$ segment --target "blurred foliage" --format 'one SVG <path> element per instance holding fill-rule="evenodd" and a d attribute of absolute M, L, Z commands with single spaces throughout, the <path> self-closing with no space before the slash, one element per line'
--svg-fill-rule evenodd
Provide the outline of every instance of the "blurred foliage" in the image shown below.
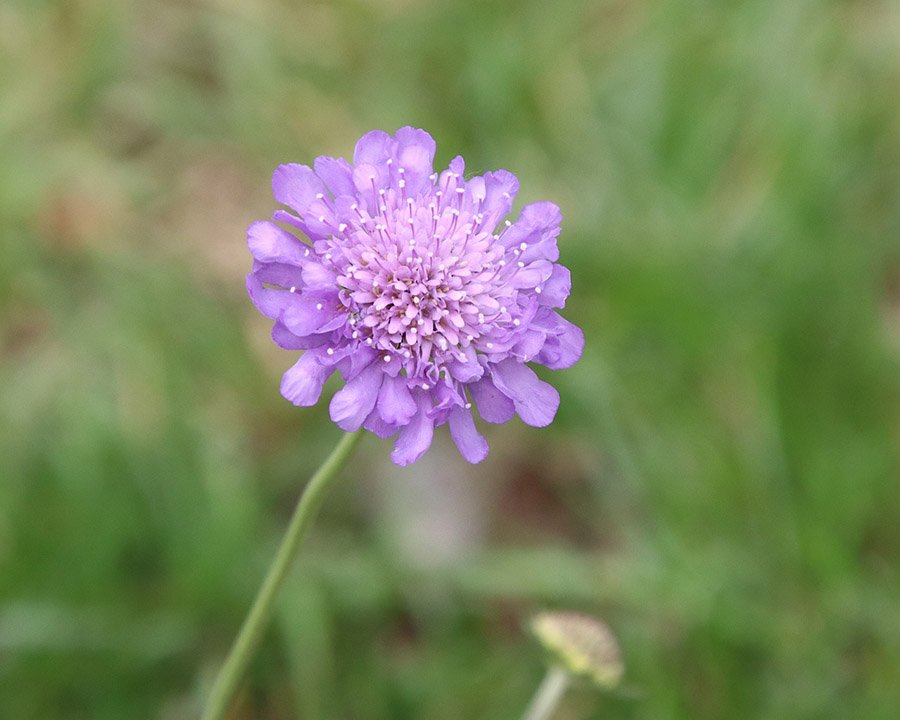
<path fill-rule="evenodd" d="M 354 140 L 368 129 L 418 125 L 436 136 L 440 164 L 461 152 L 473 172 L 505 166 L 520 175 L 520 203 L 553 198 L 566 215 L 561 250 L 576 287 L 565 314 L 585 329 L 589 345 L 579 366 L 553 375 L 564 401 L 555 426 L 538 432 L 516 423 L 488 429 L 493 454 L 480 467 L 466 466 L 442 436 L 424 461 L 403 471 L 388 465 L 388 446 L 369 438 L 317 526 L 233 717 L 249 718 L 517 718 L 541 676 L 540 654 L 522 631 L 530 612 L 548 606 L 599 613 L 620 636 L 632 693 L 601 699 L 587 692 L 567 697 L 560 718 L 894 718 L 900 701 L 900 361 L 900 6 L 889 0 L 810 1 L 600 0 L 444 2 L 397 0 L 295 3 L 254 0 L 7 0 L 0 13 L 0 718 L 192 718 L 243 616 L 304 480 L 338 437 L 323 408 L 295 410 L 278 396 L 278 378 L 293 359 L 269 344 L 266 324 L 244 298 L 244 226 L 272 212 L 267 176 L 278 163 L 351 152 Z"/>

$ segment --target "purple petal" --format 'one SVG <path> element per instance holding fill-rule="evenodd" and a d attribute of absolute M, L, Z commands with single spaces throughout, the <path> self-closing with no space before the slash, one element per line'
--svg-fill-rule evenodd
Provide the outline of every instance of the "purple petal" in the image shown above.
<path fill-rule="evenodd" d="M 292 350 L 303 350 L 321 346 L 328 341 L 329 336 L 325 334 L 317 334 L 305 336 L 298 336 L 293 333 L 280 321 L 276 321 L 272 329 L 272 340 L 283 349 Z"/>
<path fill-rule="evenodd" d="M 451 161 L 448 167 L 451 172 L 463 177 L 465 168 L 465 163 L 464 158 L 460 155 L 456 155 Z"/>
<path fill-rule="evenodd" d="M 540 352 L 544 345 L 547 337 L 545 333 L 539 330 L 533 329 L 527 329 L 520 337 L 512 349 L 513 354 L 518 358 L 525 362 L 530 361 Z"/>
<path fill-rule="evenodd" d="M 253 267 L 253 274 L 258 281 L 266 284 L 280 286 L 281 288 L 300 287 L 304 285 L 302 272 L 300 268 L 294 265 L 279 263 L 262 263 L 255 261 Z"/>
<path fill-rule="evenodd" d="M 366 419 L 363 425 L 364 428 L 378 436 L 379 438 L 386 439 L 396 434 L 399 429 L 398 425 L 390 425 L 382 420 L 378 413 L 377 407 L 369 415 Z"/>
<path fill-rule="evenodd" d="M 279 166 L 273 174 L 272 181 L 272 186 L 274 197 L 278 202 L 291 208 L 303 216 L 308 212 L 309 208 L 316 200 L 316 194 L 324 193 L 326 189 L 323 183 L 309 166 L 297 164 L 286 164 Z"/>
<path fill-rule="evenodd" d="M 292 303 L 293 295 L 284 290 L 277 290 L 265 288 L 253 272 L 246 277 L 246 288 L 253 303 L 263 315 L 271 319 L 276 319 L 282 315 Z"/>
<path fill-rule="evenodd" d="M 571 275 L 569 270 L 565 267 L 561 265 L 554 265 L 550 276 L 543 285 L 540 300 L 541 304 L 561 308 L 565 306 L 566 299 L 570 293 L 571 287 Z"/>
<path fill-rule="evenodd" d="M 455 358 L 448 366 L 451 376 L 456 380 L 463 383 L 470 383 L 480 378 L 483 374 L 483 368 L 477 361 L 477 357 L 473 346 L 468 346 L 464 351 L 466 355 L 466 363 Z"/>
<path fill-rule="evenodd" d="M 477 407 L 479 415 L 487 422 L 499 424 L 504 423 L 511 419 L 516 411 L 512 400 L 497 389 L 489 377 L 485 376 L 480 380 L 467 386 Z"/>
<path fill-rule="evenodd" d="M 297 362 L 284 373 L 280 386 L 281 394 L 296 406 L 312 406 L 317 402 L 320 396 L 325 382 L 334 371 L 334 367 L 319 363 L 320 350 L 309 350 L 303 354 Z"/>
<path fill-rule="evenodd" d="M 535 361 L 551 369 L 562 369 L 570 367 L 576 363 L 582 355 L 585 342 L 583 333 L 580 328 L 553 312 L 554 324 L 554 335 L 549 335 L 540 353 L 535 357 Z"/>
<path fill-rule="evenodd" d="M 357 431 L 374 408 L 382 381 L 383 373 L 376 361 L 371 364 L 333 396 L 329 407 L 331 419 L 340 427 L 346 431 Z"/>
<path fill-rule="evenodd" d="M 338 308 L 337 292 L 327 292 L 315 290 L 298 295 L 284 292 L 283 294 L 296 298 L 285 308 L 282 320 L 289 330 L 299 336 L 305 336 L 318 331 L 343 314 Z"/>
<path fill-rule="evenodd" d="M 303 265 L 302 272 L 303 281 L 306 286 L 312 288 L 337 288 L 337 274 L 332 270 L 324 266 L 317 262 L 308 262 Z"/>
<path fill-rule="evenodd" d="M 449 423 L 451 435 L 462 455 L 468 462 L 475 464 L 480 462 L 487 456 L 489 448 L 486 440 L 477 430 L 470 410 L 464 408 L 456 407 L 451 412 L 449 416 Z"/>
<path fill-rule="evenodd" d="M 486 198 L 486 188 L 484 178 L 480 176 L 475 176 L 468 180 L 465 187 L 466 192 L 464 210 L 471 212 L 478 212 L 477 206 Z"/>
<path fill-rule="evenodd" d="M 283 222 L 296 228 L 312 240 L 322 239 L 323 235 L 313 230 L 310 225 L 293 214 L 285 210 L 276 210 L 273 214 L 272 219 L 278 221 Z"/>
<path fill-rule="evenodd" d="M 367 346 L 356 346 L 348 344 L 336 348 L 332 359 L 337 363 L 342 376 L 346 382 L 353 379 L 371 364 L 379 355 L 371 348 Z"/>
<path fill-rule="evenodd" d="M 495 223 L 508 214 L 519 187 L 519 182 L 515 175 L 505 170 L 499 170 L 484 174 L 485 190 L 485 197 L 481 211 L 486 215 L 491 215 Z"/>
<path fill-rule="evenodd" d="M 414 194 L 418 193 L 433 171 L 433 160 L 436 148 L 435 142 L 431 136 L 423 130 L 410 127 L 403 127 L 395 133 L 397 170 L 404 169 L 403 177 L 407 184 L 409 193 Z"/>
<path fill-rule="evenodd" d="M 391 458 L 395 464 L 403 466 L 413 463 L 421 457 L 429 448 L 433 437 L 433 421 L 429 414 L 431 403 L 429 395 L 421 391 L 416 398 L 418 409 L 416 414 L 406 426 L 402 427 L 395 443 L 395 449 L 391 454 Z"/>
<path fill-rule="evenodd" d="M 353 170 L 352 177 L 356 190 L 357 194 L 366 199 L 370 209 L 376 207 L 377 203 L 377 197 L 376 193 L 378 189 L 386 187 L 389 182 L 389 173 L 386 165 L 378 166 L 366 163 L 355 166 Z"/>
<path fill-rule="evenodd" d="M 353 160 L 353 164 L 357 166 L 363 164 L 379 165 L 385 163 L 390 156 L 390 152 L 392 144 L 392 138 L 386 133 L 379 130 L 374 130 L 362 136 L 355 146 Z"/>
<path fill-rule="evenodd" d="M 533 262 L 529 265 L 518 269 L 516 273 L 509 279 L 510 286 L 518 289 L 533 288 L 541 285 L 551 277 L 553 266 L 549 261 L 541 260 Z"/>
<path fill-rule="evenodd" d="M 316 173 L 335 196 L 344 195 L 353 195 L 355 191 L 352 179 L 352 167 L 345 159 L 326 156 L 319 156 L 314 163 L 314 168 Z"/>
<path fill-rule="evenodd" d="M 386 423 L 398 426 L 406 425 L 416 412 L 417 408 L 404 378 L 398 377 L 385 377 L 378 396 L 377 406 L 380 416 Z"/>
<path fill-rule="evenodd" d="M 502 234 L 499 243 L 507 248 L 519 247 L 523 242 L 526 246 L 519 259 L 527 263 L 537 259 L 542 259 L 554 262 L 560 257 L 556 239 L 560 232 L 561 214 L 559 207 L 551 202 L 542 201 L 526 205 L 515 223 Z"/>
<path fill-rule="evenodd" d="M 536 427 L 542 427 L 550 424 L 555 416 L 560 400 L 558 392 L 550 385 L 540 380 L 529 367 L 511 358 L 493 366 L 492 373 L 494 383 L 499 390 L 512 399 L 517 413 L 526 424 Z"/>
<path fill-rule="evenodd" d="M 297 237 L 268 221 L 259 221 L 251 224 L 247 231 L 247 243 L 253 257 L 258 261 L 265 263 L 282 263 L 298 265 L 303 264 L 310 254 L 309 247 L 300 241 Z"/>

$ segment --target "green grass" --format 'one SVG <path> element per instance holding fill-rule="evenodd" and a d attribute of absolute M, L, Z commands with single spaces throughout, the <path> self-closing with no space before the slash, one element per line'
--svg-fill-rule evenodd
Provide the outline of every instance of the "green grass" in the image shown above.
<path fill-rule="evenodd" d="M 604 616 L 622 640 L 630 693 L 602 698 L 582 689 L 568 696 L 560 718 L 894 718 L 900 701 L 900 218 L 900 13 L 892 2 L 622 2 L 618 0 L 545 2 L 207 3 L 12 0 L 0 14 L 0 718 L 193 718 L 253 595 L 302 484 L 339 436 L 323 408 L 296 410 L 278 396 L 278 379 L 293 357 L 268 345 L 268 326 L 244 298 L 245 225 L 272 212 L 268 175 L 278 163 L 349 152 L 367 129 L 419 125 L 437 138 L 439 164 L 462 152 L 472 172 L 504 166 L 520 175 L 520 203 L 553 198 L 563 209 L 562 261 L 573 270 L 574 290 L 565 314 L 587 331 L 586 355 L 575 368 L 553 375 L 564 401 L 554 427 L 535 431 L 516 422 L 487 430 L 493 453 L 480 467 L 465 466 L 442 434 L 428 457 L 408 470 L 390 466 L 387 445 L 368 438 L 315 528 L 234 718 L 517 719 L 542 674 L 540 654 L 522 630 L 530 612 L 546 607 L 577 608 Z"/>

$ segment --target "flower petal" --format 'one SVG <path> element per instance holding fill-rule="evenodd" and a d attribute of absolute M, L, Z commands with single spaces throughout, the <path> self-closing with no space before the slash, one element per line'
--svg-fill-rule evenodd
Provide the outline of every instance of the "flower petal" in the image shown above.
<path fill-rule="evenodd" d="M 325 185 L 309 166 L 293 163 L 281 165 L 273 172 L 272 185 L 274 197 L 278 202 L 291 208 L 302 216 L 306 215 L 310 207 L 316 200 L 316 195 L 322 193 L 326 190 Z"/>
<path fill-rule="evenodd" d="M 534 288 L 542 285 L 551 276 L 553 267 L 549 261 L 541 260 L 537 260 L 524 267 L 518 268 L 516 273 L 510 278 L 509 283 L 511 287 L 519 289 L 529 288 Z"/>
<path fill-rule="evenodd" d="M 401 429 L 395 444 L 395 448 L 391 455 L 391 459 L 398 465 L 404 466 L 412 463 L 419 459 L 430 447 L 433 436 L 433 421 L 429 414 L 431 404 L 430 395 L 421 391 L 416 399 L 418 410 L 415 416 Z"/>
<path fill-rule="evenodd" d="M 326 156 L 321 156 L 315 159 L 314 166 L 315 171 L 334 196 L 354 194 L 354 186 L 352 180 L 352 167 L 345 159 Z"/>
<path fill-rule="evenodd" d="M 326 334 L 316 334 L 304 336 L 298 336 L 293 333 L 280 321 L 276 321 L 273 326 L 271 335 L 274 342 L 283 349 L 292 350 L 303 350 L 321 346 L 327 342 L 330 337 Z"/>
<path fill-rule="evenodd" d="M 394 425 L 406 425 L 417 411 L 417 406 L 403 377 L 385 377 L 378 395 L 377 408 L 380 416 L 386 423 Z"/>
<path fill-rule="evenodd" d="M 432 137 L 423 130 L 410 127 L 403 127 L 395 133 L 397 171 L 403 168 L 402 176 L 406 183 L 408 192 L 414 195 L 420 191 L 422 186 L 429 178 L 433 171 L 433 161 L 436 149 L 436 144 Z"/>
<path fill-rule="evenodd" d="M 377 165 L 385 163 L 390 156 L 390 151 L 392 143 L 392 139 L 386 132 L 378 130 L 374 130 L 362 136 L 356 144 L 353 159 L 353 164 L 357 166 L 361 164 L 368 164 Z"/>
<path fill-rule="evenodd" d="M 571 274 L 568 268 L 561 265 L 555 264 L 550 276 L 543 284 L 540 299 L 541 304 L 553 307 L 561 308 L 565 306 L 566 299 L 570 293 L 571 287 Z"/>
<path fill-rule="evenodd" d="M 271 319 L 276 319 L 284 314 L 294 301 L 294 295 L 284 290 L 269 289 L 265 287 L 255 273 L 249 273 L 246 278 L 246 288 L 253 303 L 263 315 Z"/>
<path fill-rule="evenodd" d="M 515 406 L 513 400 L 500 392 L 489 377 L 485 376 L 480 380 L 467 386 L 476 404 L 480 417 L 489 423 L 501 424 L 506 422 L 512 418 L 515 412 Z"/>
<path fill-rule="evenodd" d="M 515 175 L 505 170 L 498 170 L 493 172 L 489 172 L 484 175 L 485 189 L 485 198 L 483 202 L 481 212 L 492 217 L 494 224 L 509 213 L 512 203 L 519 189 L 519 182 Z"/>
<path fill-rule="evenodd" d="M 309 258 L 310 252 L 309 246 L 305 244 L 293 235 L 269 221 L 259 221 L 251 224 L 247 231 L 247 241 L 251 254 L 257 261 L 265 263 L 283 263 L 297 265 L 301 265 Z"/>
<path fill-rule="evenodd" d="M 542 259 L 554 262 L 560 257 L 556 239 L 559 234 L 562 217 L 559 207 L 551 202 L 542 201 L 529 204 L 524 207 L 515 223 L 502 234 L 499 243 L 506 248 L 519 247 L 524 243 L 525 247 L 518 259 L 527 263 L 537 259 Z"/>
<path fill-rule="evenodd" d="M 536 427 L 542 427 L 550 424 L 555 416 L 560 400 L 558 392 L 550 385 L 540 380 L 529 367 L 511 358 L 492 366 L 492 375 L 494 383 L 499 390 L 512 399 L 517 413 L 526 424 Z"/>
<path fill-rule="evenodd" d="M 531 361 L 540 351 L 544 346 L 546 339 L 546 334 L 539 330 L 530 328 L 520 335 L 516 343 L 512 348 L 512 353 L 518 358 L 525 362 Z"/>
<path fill-rule="evenodd" d="M 340 427 L 348 432 L 358 430 L 375 406 L 382 381 L 383 373 L 376 360 L 334 395 L 329 406 L 331 419 Z"/>
<path fill-rule="evenodd" d="M 379 438 L 386 439 L 396 434 L 399 429 L 398 425 L 391 425 L 383 421 L 379 415 L 377 407 L 369 415 L 366 419 L 363 425 L 364 428 L 378 436 Z"/>
<path fill-rule="evenodd" d="M 325 382 L 335 370 L 333 366 L 324 365 L 319 362 L 320 350 L 309 350 L 303 354 L 297 362 L 283 374 L 280 389 L 282 395 L 296 406 L 312 406 L 317 402 L 320 396 Z"/>
<path fill-rule="evenodd" d="M 466 358 L 465 362 L 459 359 L 455 359 L 449 363 L 448 368 L 452 377 L 456 380 L 463 383 L 469 383 L 475 381 L 483 375 L 483 368 L 477 361 L 477 357 L 474 349 L 470 344 L 464 351 Z"/>
<path fill-rule="evenodd" d="M 291 293 L 283 293 L 295 299 L 285 309 L 281 319 L 290 331 L 299 336 L 305 336 L 318 331 L 343 314 L 338 308 L 337 292 L 314 290 L 299 295 Z"/>
<path fill-rule="evenodd" d="M 312 288 L 337 288 L 337 274 L 332 270 L 327 268 L 318 262 L 308 262 L 303 265 L 302 272 L 302 276 L 305 286 Z"/>
<path fill-rule="evenodd" d="M 468 462 L 475 464 L 481 462 L 487 456 L 489 449 L 486 439 L 477 431 L 470 409 L 455 407 L 449 415 L 449 423 L 451 435 L 462 455 Z"/>
<path fill-rule="evenodd" d="M 535 357 L 535 361 L 553 370 L 571 367 L 579 360 L 583 352 L 585 341 L 583 332 L 580 328 L 553 312 L 554 324 L 553 334 L 548 336 L 546 341 L 539 354 Z"/>

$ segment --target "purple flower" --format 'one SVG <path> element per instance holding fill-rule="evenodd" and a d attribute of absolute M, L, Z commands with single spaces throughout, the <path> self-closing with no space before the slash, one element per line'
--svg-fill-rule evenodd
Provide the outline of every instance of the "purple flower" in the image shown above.
<path fill-rule="evenodd" d="M 297 164 L 281 165 L 273 175 L 274 198 L 294 212 L 278 210 L 272 218 L 307 236 L 309 244 L 271 221 L 254 222 L 248 229 L 248 244 L 255 262 L 246 282 L 251 299 L 263 314 L 274 320 L 272 339 L 284 349 L 306 351 L 284 375 L 280 393 L 298 407 L 316 404 L 326 381 L 337 369 L 347 384 L 330 400 L 330 418 L 348 432 L 363 427 L 384 438 L 397 434 L 392 460 L 402 466 L 416 461 L 430 446 L 434 427 L 449 423 L 451 434 L 465 460 L 478 463 L 488 454 L 488 444 L 474 426 L 472 402 L 485 422 L 504 423 L 516 413 L 530 426 L 546 426 L 553 420 L 560 400 L 556 389 L 537 378 L 527 361 L 555 369 L 570 367 L 581 356 L 584 334 L 553 309 L 563 307 L 570 290 L 570 271 L 557 263 L 561 213 L 555 204 L 542 201 L 525 206 L 516 222 L 504 221 L 519 187 L 516 177 L 504 169 L 465 179 L 463 158 L 456 157 L 445 172 L 433 173 L 434 141 L 425 131 L 405 126 L 392 137 L 381 130 L 368 133 L 357 142 L 352 164 L 342 158 L 318 157 L 313 168 Z"/>

